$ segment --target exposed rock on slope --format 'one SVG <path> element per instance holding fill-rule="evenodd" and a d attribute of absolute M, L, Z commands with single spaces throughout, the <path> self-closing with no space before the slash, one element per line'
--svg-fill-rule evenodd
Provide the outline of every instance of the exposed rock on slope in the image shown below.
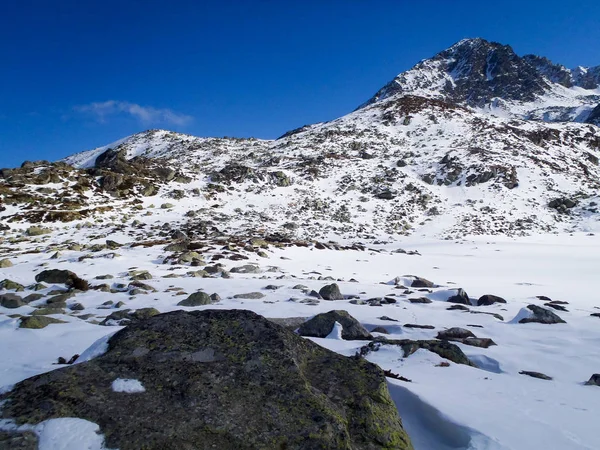
<path fill-rule="evenodd" d="M 292 332 L 249 311 L 225 311 L 207 310 L 188 313 L 179 311 L 161 315 L 127 327 L 109 339 L 109 352 L 93 360 L 33 377 L 20 383 L 9 393 L 2 414 L 20 422 L 35 423 L 58 417 L 80 417 L 98 424 L 110 448 L 130 449 L 201 448 L 238 449 L 278 448 L 297 449 L 327 448 L 332 449 L 412 449 L 388 392 L 384 374 L 378 367 L 363 360 L 343 357 L 298 336 Z M 143 388 L 131 393 L 114 391 L 111 387 L 117 378 L 138 381 Z"/>

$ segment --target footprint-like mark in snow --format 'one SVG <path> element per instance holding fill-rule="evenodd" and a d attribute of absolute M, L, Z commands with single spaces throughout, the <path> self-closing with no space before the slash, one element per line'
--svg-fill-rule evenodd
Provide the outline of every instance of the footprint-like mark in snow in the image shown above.
<path fill-rule="evenodd" d="M 452 421 L 437 409 L 406 388 L 389 380 L 388 385 L 391 396 L 399 411 L 405 429 L 411 439 L 415 450 L 509 450 L 503 446 L 484 435 L 466 426 L 458 424 Z"/>
<path fill-rule="evenodd" d="M 495 359 L 489 357 L 485 355 L 475 355 L 467 354 L 468 358 L 474 363 L 476 364 L 477 368 L 486 371 L 499 374 L 505 371 L 501 370 L 499 362 Z"/>

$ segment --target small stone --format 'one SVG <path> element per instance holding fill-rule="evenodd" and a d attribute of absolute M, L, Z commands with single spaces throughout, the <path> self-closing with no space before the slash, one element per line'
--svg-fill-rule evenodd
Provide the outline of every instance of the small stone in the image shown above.
<path fill-rule="evenodd" d="M 413 298 L 409 299 L 410 303 L 417 304 L 429 304 L 433 301 L 426 297 L 421 297 L 419 298 Z"/>
<path fill-rule="evenodd" d="M 553 378 L 544 374 L 539 372 L 529 371 L 520 371 L 519 374 L 525 375 L 536 378 L 544 380 L 552 380 Z"/>
<path fill-rule="evenodd" d="M 233 298 L 238 299 L 260 299 L 265 297 L 265 294 L 264 294 L 260 292 L 251 292 L 249 293 L 237 294 L 233 296 Z"/>
<path fill-rule="evenodd" d="M 0 260 L 0 268 L 9 268 L 13 266 L 13 264 L 10 260 L 5 258 L 5 259 Z"/>

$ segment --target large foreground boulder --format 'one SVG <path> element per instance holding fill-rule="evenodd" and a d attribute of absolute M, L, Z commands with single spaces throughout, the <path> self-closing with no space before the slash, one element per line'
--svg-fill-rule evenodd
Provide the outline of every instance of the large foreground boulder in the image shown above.
<path fill-rule="evenodd" d="M 94 359 L 36 376 L 19 383 L 0 400 L 5 400 L 1 414 L 20 423 L 35 424 L 51 418 L 70 417 L 84 419 L 99 425 L 108 448 L 131 449 L 404 449 L 412 448 L 388 391 L 384 374 L 380 368 L 362 359 L 345 357 L 327 350 L 252 312 L 240 310 L 207 310 L 189 312 L 179 311 L 158 315 L 120 330 L 108 340 L 108 352 Z"/>

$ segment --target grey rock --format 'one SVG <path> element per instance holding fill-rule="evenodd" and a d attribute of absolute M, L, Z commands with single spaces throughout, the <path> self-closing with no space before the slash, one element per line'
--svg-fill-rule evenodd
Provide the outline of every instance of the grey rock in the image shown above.
<path fill-rule="evenodd" d="M 346 340 L 363 340 L 372 339 L 370 333 L 353 317 L 347 311 L 339 310 L 334 310 L 326 313 L 322 313 L 315 316 L 301 325 L 298 332 L 301 336 L 319 337 L 323 338 L 329 335 L 333 329 L 335 322 L 339 322 L 343 326 L 342 334 L 342 338 Z"/>
<path fill-rule="evenodd" d="M 437 339 L 452 341 L 460 341 L 467 338 L 476 336 L 469 330 L 457 327 L 454 327 L 449 329 L 438 332 Z"/>
<path fill-rule="evenodd" d="M 410 287 L 415 288 L 430 288 L 435 287 L 435 284 L 427 279 L 416 276 L 414 280 L 412 282 Z"/>
<path fill-rule="evenodd" d="M 542 373 L 533 371 L 520 371 L 519 374 L 525 375 L 536 378 L 544 380 L 552 380 L 552 377 L 546 375 Z"/>
<path fill-rule="evenodd" d="M 177 304 L 179 306 L 183 306 L 190 307 L 208 305 L 213 303 L 212 299 L 209 295 L 204 292 L 197 292 L 192 294 Z"/>
<path fill-rule="evenodd" d="M 260 299 L 265 297 L 265 294 L 264 294 L 260 292 L 251 292 L 249 293 L 237 294 L 233 296 L 233 298 L 238 299 Z"/>
<path fill-rule="evenodd" d="M 251 274 L 257 274 L 261 273 L 261 270 L 259 266 L 250 264 L 246 264 L 248 265 L 244 265 L 232 268 L 229 273 Z"/>
<path fill-rule="evenodd" d="M 421 297 L 419 298 L 413 298 L 409 299 L 409 302 L 415 304 L 429 304 L 433 301 L 426 297 Z"/>
<path fill-rule="evenodd" d="M 536 305 L 528 305 L 527 308 L 533 312 L 532 317 L 522 318 L 524 319 L 519 320 L 519 323 L 532 323 L 551 324 L 566 323 L 563 319 L 553 312 L 549 310 Z"/>
<path fill-rule="evenodd" d="M 336 283 L 332 283 L 334 284 L 327 285 L 320 289 L 319 294 L 324 300 L 344 300 L 344 296 L 341 293 L 339 287 Z"/>
<path fill-rule="evenodd" d="M 25 305 L 22 298 L 16 294 L 8 293 L 0 294 L 0 306 L 10 309 L 15 309 Z"/>

